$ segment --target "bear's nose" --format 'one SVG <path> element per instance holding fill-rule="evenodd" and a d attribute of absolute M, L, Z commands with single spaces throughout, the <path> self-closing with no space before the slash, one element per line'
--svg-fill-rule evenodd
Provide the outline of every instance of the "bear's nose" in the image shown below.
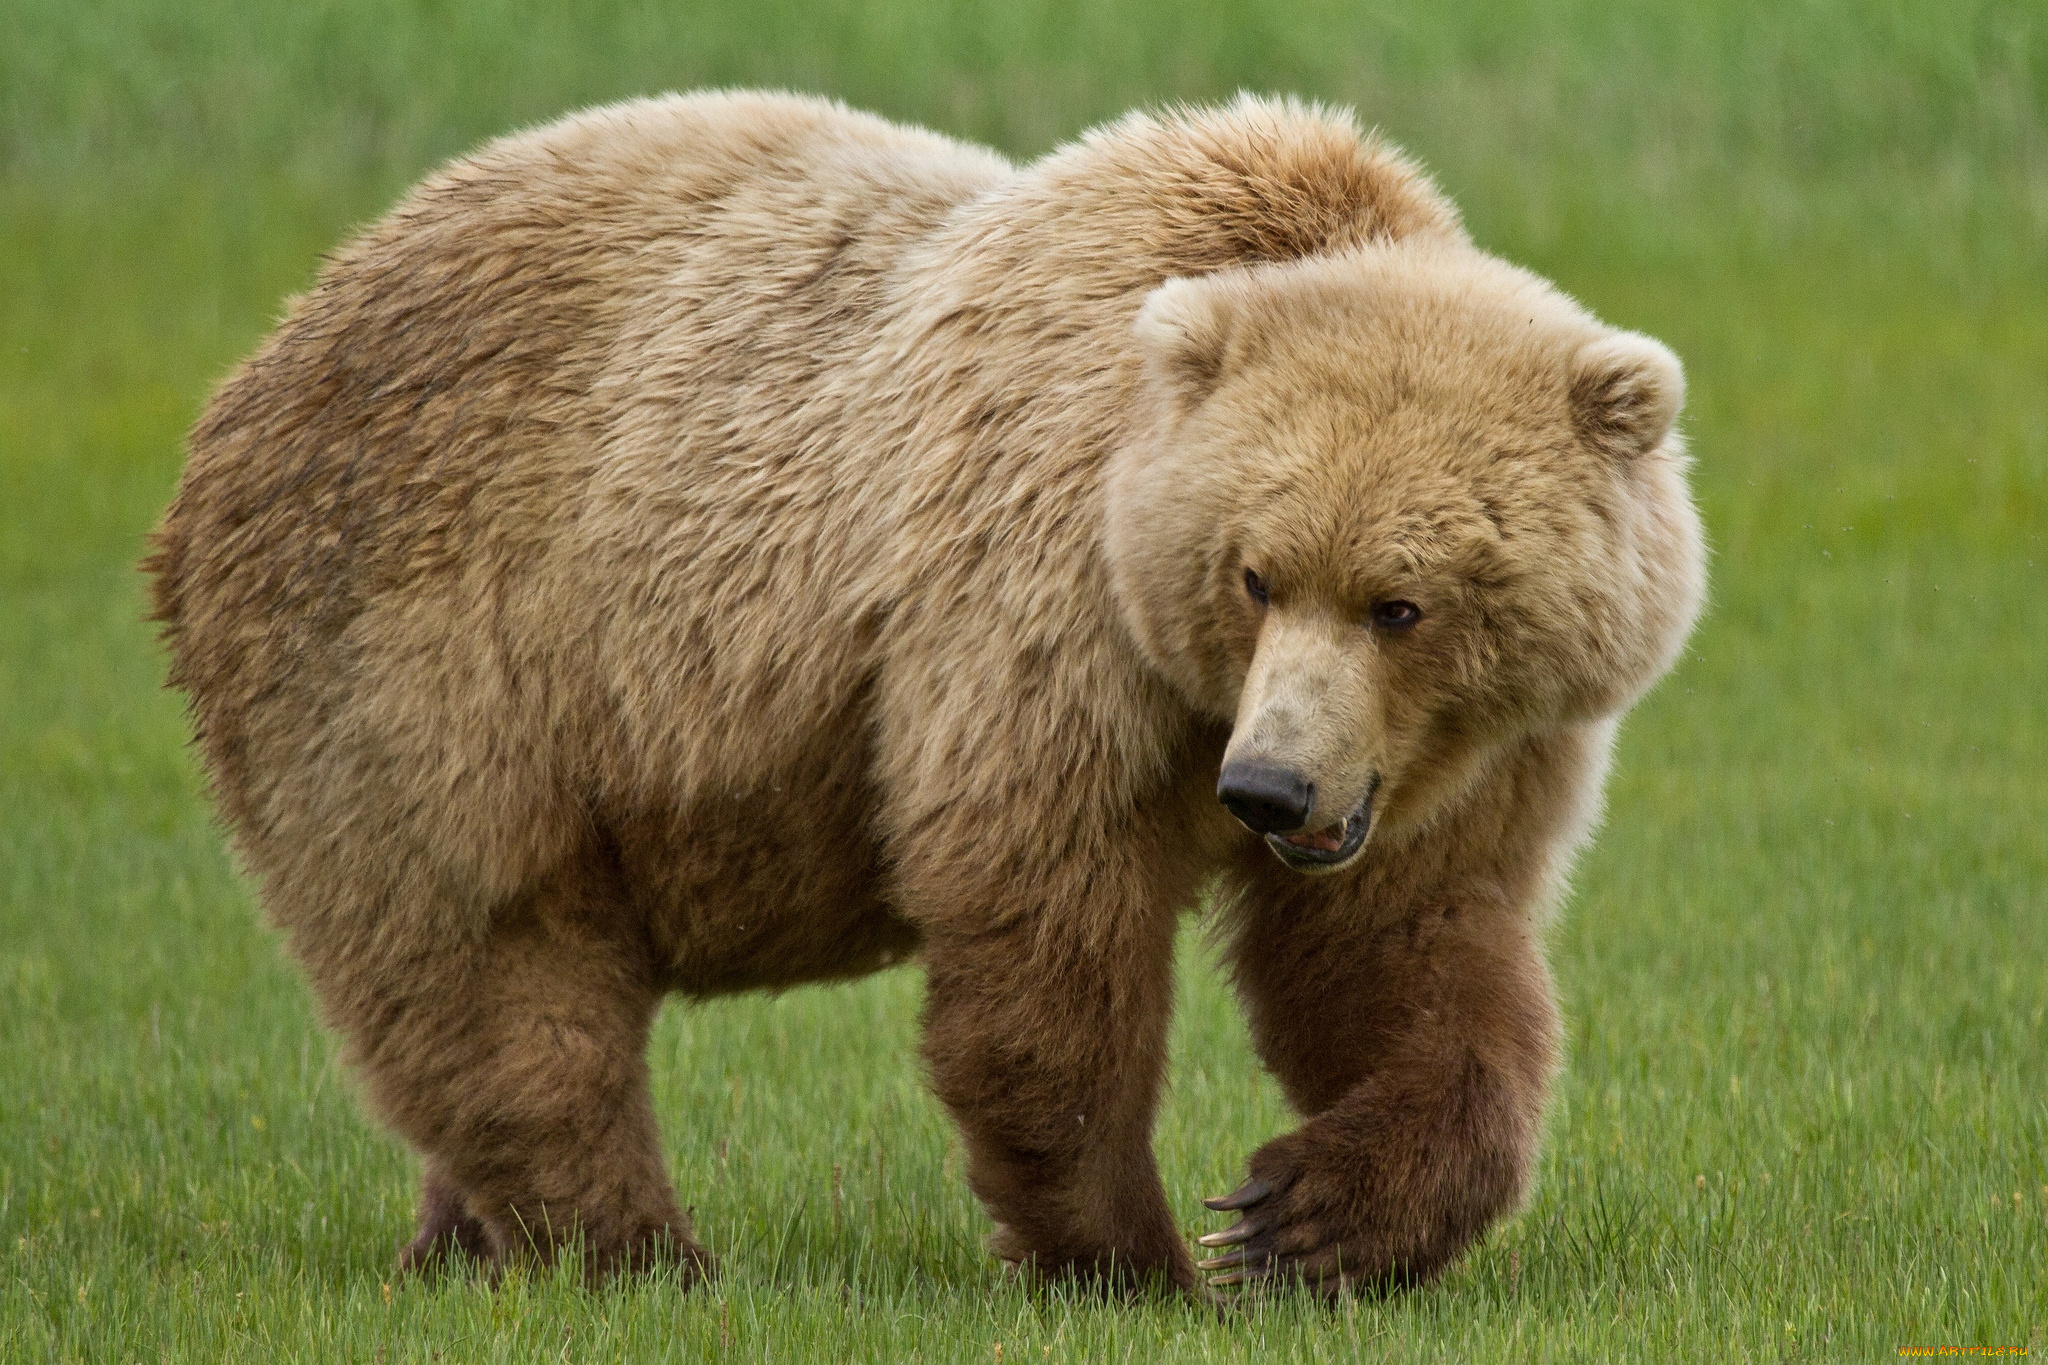
<path fill-rule="evenodd" d="M 1218 798 L 1235 817 L 1253 831 L 1264 834 L 1279 834 L 1299 830 L 1305 825 L 1314 801 L 1314 785 L 1292 770 L 1274 764 L 1240 760 L 1223 766 L 1217 791 Z"/>

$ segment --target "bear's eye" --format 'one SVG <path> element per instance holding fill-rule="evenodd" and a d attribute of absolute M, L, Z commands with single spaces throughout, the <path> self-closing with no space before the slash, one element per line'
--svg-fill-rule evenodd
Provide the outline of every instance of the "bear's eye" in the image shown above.
<path fill-rule="evenodd" d="M 1266 583 L 1256 571 L 1248 567 L 1244 572 L 1244 585 L 1249 596 L 1262 607 L 1269 603 L 1269 593 Z"/>
<path fill-rule="evenodd" d="M 1386 600 L 1371 604 L 1370 613 L 1372 624 L 1380 629 L 1392 631 L 1404 631 L 1413 627 L 1422 619 L 1422 611 L 1416 604 L 1403 600 Z"/>

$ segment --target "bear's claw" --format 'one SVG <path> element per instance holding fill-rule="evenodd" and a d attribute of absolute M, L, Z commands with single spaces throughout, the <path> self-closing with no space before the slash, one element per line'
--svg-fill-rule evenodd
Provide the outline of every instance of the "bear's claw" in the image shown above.
<path fill-rule="evenodd" d="M 1280 1254 L 1274 1244 L 1272 1207 L 1255 1208 L 1275 1193 L 1274 1185 L 1254 1175 L 1226 1196 L 1203 1200 L 1207 1208 L 1221 1212 L 1249 1210 L 1228 1228 L 1197 1238 L 1198 1245 L 1208 1248 L 1235 1248 L 1197 1263 L 1199 1271 L 1212 1272 L 1208 1283 L 1211 1289 L 1238 1287 L 1270 1279 L 1281 1264 Z"/>
<path fill-rule="evenodd" d="M 1266 1198 L 1272 1191 L 1268 1183 L 1256 1177 L 1248 1179 L 1228 1195 L 1205 1199 L 1204 1205 L 1213 1211 L 1231 1211 L 1243 1209 Z M 1219 1245 L 1203 1239 L 1203 1245 Z"/>
<path fill-rule="evenodd" d="M 1204 1200 L 1205 1206 L 1215 1211 L 1246 1211 L 1230 1227 L 1198 1238 L 1197 1243 L 1206 1248 L 1237 1248 L 1199 1262 L 1197 1268 L 1205 1272 L 1226 1271 L 1209 1279 L 1211 1289 L 1231 1287 L 1269 1278 L 1279 1261 L 1268 1232 L 1272 1222 L 1271 1208 L 1255 1209 L 1275 1192 L 1273 1184 L 1254 1175 L 1226 1196 Z"/>
<path fill-rule="evenodd" d="M 1289 1208 L 1300 1201 L 1290 1197 L 1296 1171 L 1282 1169 L 1270 1179 L 1253 1176 L 1227 1196 L 1203 1201 L 1212 1210 L 1241 1212 L 1231 1227 L 1195 1239 L 1204 1248 L 1230 1248 L 1197 1263 L 1197 1269 L 1208 1274 L 1211 1290 L 1251 1287 L 1287 1279 L 1331 1297 L 1354 1277 L 1343 1272 L 1343 1248 L 1333 1245 L 1325 1221 L 1304 1208 Z"/>
<path fill-rule="evenodd" d="M 1212 1248 L 1229 1246 L 1249 1240 L 1259 1229 L 1254 1223 L 1247 1219 L 1241 1219 L 1223 1231 L 1205 1235 L 1197 1240 L 1199 1245 Z"/>

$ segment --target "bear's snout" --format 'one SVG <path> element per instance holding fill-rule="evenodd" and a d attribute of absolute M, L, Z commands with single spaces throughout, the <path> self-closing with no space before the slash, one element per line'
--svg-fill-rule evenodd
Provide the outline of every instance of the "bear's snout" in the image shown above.
<path fill-rule="evenodd" d="M 1276 834 L 1297 831 L 1305 825 L 1314 803 L 1315 785 L 1290 768 L 1258 761 L 1235 761 L 1223 766 L 1217 790 L 1218 798 L 1243 825 L 1260 834 Z"/>

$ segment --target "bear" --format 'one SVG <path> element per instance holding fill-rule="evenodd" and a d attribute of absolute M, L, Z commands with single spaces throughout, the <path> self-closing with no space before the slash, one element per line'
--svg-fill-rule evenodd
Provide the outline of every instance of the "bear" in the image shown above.
<path fill-rule="evenodd" d="M 1237 1285 L 1377 1290 L 1428 1281 L 1526 1197 L 1560 1039 L 1543 938 L 1572 861 L 1594 826 L 1618 718 L 1673 664 L 1702 604 L 1703 547 L 1681 432 L 1682 369 L 1660 342 L 1603 324 L 1544 280 L 1482 252 L 1426 174 L 1344 111 L 1276 98 L 1127 115 L 1029 164 L 810 97 L 719 91 L 612 104 L 499 140 L 441 169 L 339 251 L 204 409 L 148 561 L 154 607 L 220 816 L 373 1110 L 421 1156 L 420 1225 L 400 1264 L 545 1262 L 575 1245 L 590 1276 L 664 1265 L 687 1282 L 713 1270 L 664 1168 L 643 1051 L 660 1002 L 847 979 L 912 962 L 924 972 L 923 1058 L 1003 1260 L 1038 1279 L 1211 1296 Z M 1207 915 L 1259 1051 L 1301 1124 L 1253 1152 L 1200 1263 L 1174 1219 L 1150 1146 L 1164 1076 L 1177 926 Z"/>

